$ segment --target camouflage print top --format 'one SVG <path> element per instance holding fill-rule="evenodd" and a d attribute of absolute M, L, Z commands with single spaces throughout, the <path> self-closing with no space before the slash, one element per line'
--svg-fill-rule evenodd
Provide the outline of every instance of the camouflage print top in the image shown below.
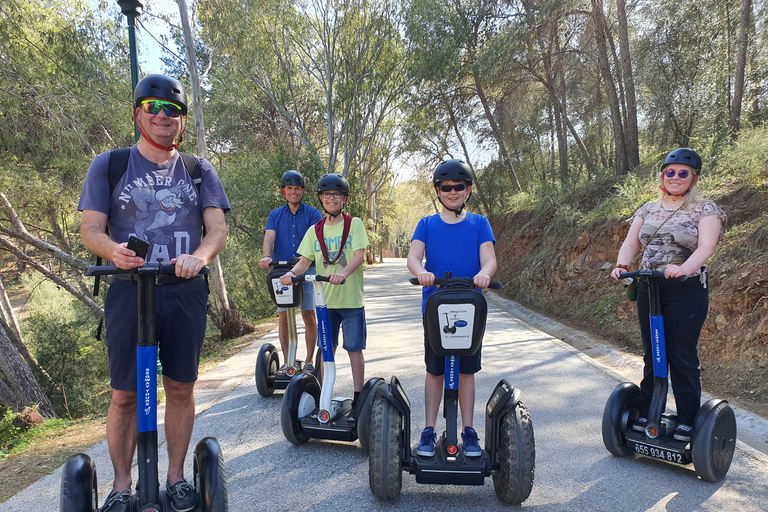
<path fill-rule="evenodd" d="M 685 262 L 696 249 L 698 245 L 698 227 L 700 219 L 712 215 L 716 215 L 724 222 L 726 218 L 725 214 L 713 201 L 703 201 L 678 210 L 669 210 L 658 204 L 658 200 L 646 203 L 633 214 L 630 221 L 637 217 L 643 218 L 644 222 L 639 234 L 639 239 L 644 249 L 640 265 L 641 269 L 664 270 L 669 263 L 679 265 Z M 700 275 L 704 267 L 697 271 L 692 275 Z"/>

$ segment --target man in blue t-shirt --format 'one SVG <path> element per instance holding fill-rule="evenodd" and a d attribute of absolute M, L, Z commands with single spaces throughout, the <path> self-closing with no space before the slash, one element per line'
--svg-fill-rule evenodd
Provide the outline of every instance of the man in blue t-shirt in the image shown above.
<path fill-rule="evenodd" d="M 197 276 L 201 268 L 211 263 L 225 245 L 227 233 L 225 213 L 231 209 L 220 181 L 209 160 L 196 158 L 201 171 L 199 190 L 193 181 L 177 150 L 186 123 L 187 97 L 181 84 L 175 79 L 162 75 L 149 75 L 139 82 L 134 92 L 134 120 L 141 134 L 139 141 L 131 147 L 125 172 L 112 191 L 109 179 L 110 152 L 95 156 L 85 179 L 78 208 L 82 213 L 81 235 L 84 243 L 91 251 L 124 270 L 143 266 L 146 261 L 126 246 L 129 236 L 134 235 L 150 244 L 145 260 L 152 263 L 163 261 L 175 264 L 175 275 L 158 284 L 156 294 L 156 331 L 166 399 L 165 431 L 169 459 L 166 486 L 173 510 L 180 512 L 193 510 L 197 503 L 197 492 L 184 478 L 184 462 L 193 430 L 195 415 L 194 389 L 205 331 L 208 290 L 207 281 Z M 129 512 L 131 503 L 131 467 L 137 441 L 137 399 L 136 348 L 138 333 L 137 282 L 116 278 L 109 287 L 105 303 L 106 338 L 111 376 L 112 398 L 107 419 L 107 440 L 114 470 L 113 488 L 100 511 L 105 512 Z"/>
<path fill-rule="evenodd" d="M 441 213 L 420 219 L 413 237 L 407 260 L 408 268 L 423 287 L 422 315 L 424 314 L 427 299 L 437 290 L 433 280 L 450 272 L 456 277 L 472 277 L 477 289 L 487 288 L 497 267 L 494 246 L 496 241 L 489 223 L 484 216 L 464 211 L 465 202 L 470 198 L 473 175 L 470 167 L 461 160 L 446 160 L 437 166 L 433 176 L 433 183 L 439 201 L 443 207 Z M 444 357 L 436 355 L 427 341 L 426 324 L 424 325 L 426 374 L 425 385 L 425 401 L 426 425 L 417 448 L 417 455 L 434 457 L 436 438 L 435 427 L 443 389 Z M 477 457 L 482 454 L 478 436 L 473 427 L 473 417 L 475 398 L 475 375 L 481 368 L 480 348 L 474 355 L 460 357 L 458 399 L 464 428 L 461 435 L 464 456 Z"/>
<path fill-rule="evenodd" d="M 319 210 L 302 202 L 302 198 L 305 191 L 305 178 L 297 170 L 289 170 L 281 177 L 281 189 L 287 204 L 270 212 L 264 232 L 263 256 L 258 263 L 261 268 L 268 268 L 272 262 L 292 262 L 294 258 L 299 256 L 297 250 L 307 230 L 323 218 Z M 302 318 L 305 326 L 305 337 L 307 352 L 303 370 L 308 373 L 314 372 L 313 357 L 318 333 L 317 322 L 314 309 L 314 297 L 312 282 L 303 282 L 303 301 L 301 305 Z M 278 308 L 279 336 L 284 362 L 288 363 L 288 320 L 286 308 Z M 283 364 L 277 373 L 285 373 L 287 364 Z M 314 274 L 316 267 L 312 266 L 306 273 Z"/>

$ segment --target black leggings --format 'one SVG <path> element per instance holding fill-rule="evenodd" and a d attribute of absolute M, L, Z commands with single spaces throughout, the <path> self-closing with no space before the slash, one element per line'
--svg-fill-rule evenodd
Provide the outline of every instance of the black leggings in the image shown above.
<path fill-rule="evenodd" d="M 697 349 L 700 332 L 708 312 L 708 291 L 700 281 L 699 276 L 693 276 L 684 281 L 659 279 L 659 287 L 664 325 L 667 357 L 672 388 L 677 406 L 679 424 L 691 426 L 700 406 L 701 392 L 700 370 Z M 640 278 L 637 307 L 644 353 L 644 376 L 641 385 L 644 401 L 645 414 L 650 406 L 654 382 L 653 362 L 651 347 L 647 278 Z"/>

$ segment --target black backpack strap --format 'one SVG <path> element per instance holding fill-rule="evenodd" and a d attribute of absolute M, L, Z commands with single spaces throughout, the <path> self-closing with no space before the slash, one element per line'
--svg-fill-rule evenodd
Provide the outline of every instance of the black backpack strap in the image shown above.
<path fill-rule="evenodd" d="M 130 155 L 130 147 L 110 151 L 108 170 L 108 176 L 110 191 L 110 197 L 122 177 L 126 172 Z"/>
<path fill-rule="evenodd" d="M 189 174 L 196 186 L 198 190 L 198 194 L 200 194 L 202 181 L 201 168 L 197 159 L 197 158 L 192 155 L 185 153 L 179 153 L 182 161 L 183 165 Z"/>

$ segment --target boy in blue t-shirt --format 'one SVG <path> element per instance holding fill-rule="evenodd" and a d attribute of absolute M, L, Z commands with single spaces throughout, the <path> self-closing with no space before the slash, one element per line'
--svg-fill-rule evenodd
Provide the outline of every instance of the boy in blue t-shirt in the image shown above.
<path fill-rule="evenodd" d="M 470 198 L 473 175 L 470 167 L 461 160 L 445 160 L 438 165 L 432 177 L 438 199 L 443 207 L 441 213 L 421 219 L 414 233 L 407 259 L 408 268 L 423 287 L 422 315 L 424 314 L 427 299 L 438 289 L 434 284 L 435 277 L 443 277 L 446 272 L 452 272 L 455 277 L 472 277 L 477 288 L 484 289 L 488 287 L 497 267 L 494 246 L 496 241 L 489 223 L 484 216 L 464 211 L 465 202 Z M 420 456 L 434 456 L 436 439 L 435 427 L 443 389 L 444 357 L 436 355 L 427 342 L 425 325 L 425 360 L 427 371 L 425 382 L 425 401 L 426 423 L 417 451 Z M 476 457 L 482 454 L 477 433 L 472 427 L 475 396 L 475 375 L 481 368 L 481 349 L 473 355 L 461 357 L 459 372 L 459 404 L 464 428 L 461 434 L 465 456 Z M 425 255 L 427 261 L 422 265 Z"/>

